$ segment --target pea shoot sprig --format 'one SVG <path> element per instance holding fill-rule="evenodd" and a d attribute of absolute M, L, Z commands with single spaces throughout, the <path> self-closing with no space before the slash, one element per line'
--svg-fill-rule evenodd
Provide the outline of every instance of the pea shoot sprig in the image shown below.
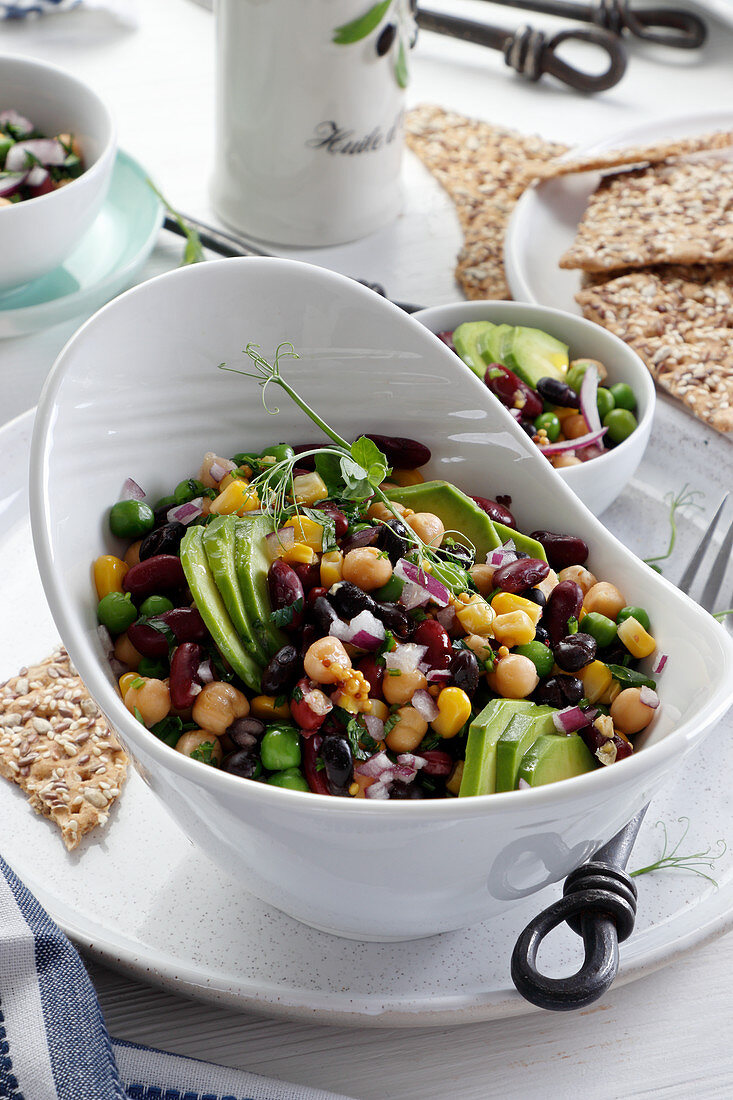
<path fill-rule="evenodd" d="M 661 870 L 673 869 L 688 870 L 712 883 L 717 889 L 718 883 L 708 872 L 714 870 L 714 863 L 723 857 L 727 850 L 727 844 L 722 840 L 716 841 L 715 850 L 709 846 L 703 851 L 680 855 L 679 849 L 687 837 L 690 827 L 690 818 L 681 816 L 677 821 L 684 826 L 681 836 L 673 848 L 669 848 L 670 843 L 665 822 L 656 822 L 662 830 L 664 838 L 662 854 L 659 859 L 648 865 L 630 872 L 631 878 Z"/>
<path fill-rule="evenodd" d="M 248 343 L 244 351 L 253 364 L 253 370 L 244 370 L 221 364 L 220 369 L 255 379 L 262 388 L 262 404 L 269 414 L 276 415 L 280 410 L 267 404 L 267 387 L 273 385 L 280 387 L 333 442 L 333 446 L 317 447 L 272 465 L 249 483 L 258 493 L 264 509 L 274 518 L 276 529 L 285 515 L 300 514 L 296 499 L 293 469 L 307 458 L 313 456 L 317 470 L 332 496 L 355 502 L 366 502 L 375 499 L 383 503 L 397 520 L 402 519 L 393 503 L 380 487 L 391 472 L 386 457 L 372 440 L 364 436 L 351 443 L 343 438 L 305 401 L 282 375 L 281 362 L 299 357 L 292 344 L 286 341 L 277 347 L 272 364 L 261 355 L 259 345 Z M 408 540 L 417 552 L 418 561 L 439 562 L 435 550 L 406 525 Z M 441 581 L 456 595 L 466 589 L 465 577 L 452 582 L 441 573 Z"/>
<path fill-rule="evenodd" d="M 670 492 L 665 495 L 664 499 L 669 508 L 668 516 L 670 527 L 670 533 L 668 545 L 666 552 L 655 556 L 643 559 L 645 563 L 649 565 L 658 572 L 663 572 L 657 563 L 668 560 L 673 552 L 676 541 L 677 531 L 677 512 L 685 508 L 703 508 L 696 498 L 704 495 L 701 490 L 691 490 L 686 482 L 678 494 Z"/>

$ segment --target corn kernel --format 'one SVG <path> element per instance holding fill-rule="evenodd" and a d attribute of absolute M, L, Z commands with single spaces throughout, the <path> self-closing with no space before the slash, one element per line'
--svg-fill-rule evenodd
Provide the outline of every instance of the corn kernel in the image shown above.
<path fill-rule="evenodd" d="M 364 712 L 378 718 L 384 722 L 389 718 L 389 708 L 384 701 L 373 698 L 369 700 L 371 705 L 369 710 Z"/>
<path fill-rule="evenodd" d="M 513 612 L 520 611 L 529 616 L 536 627 L 542 614 L 542 608 L 532 601 L 521 596 L 505 592 L 500 592 L 491 600 L 491 606 L 497 615 L 501 615 Z"/>
<path fill-rule="evenodd" d="M 436 701 L 439 711 L 438 716 L 430 723 L 433 729 L 441 738 L 448 739 L 454 737 L 461 729 L 469 718 L 471 711 L 471 703 L 469 697 L 462 689 L 455 687 L 447 687 L 442 690 Z"/>
<path fill-rule="evenodd" d="M 451 775 L 446 783 L 446 788 L 453 794 L 457 796 L 459 792 L 463 776 L 464 766 L 465 761 L 461 760 L 457 762 L 457 763 Z"/>
<path fill-rule="evenodd" d="M 334 584 L 338 583 L 342 578 L 343 554 L 340 550 L 336 549 L 322 555 L 320 563 L 320 581 L 322 586 L 329 588 Z"/>
<path fill-rule="evenodd" d="M 476 594 L 469 597 L 467 601 L 463 602 L 463 593 L 460 598 L 462 602 L 455 605 L 456 614 L 464 630 L 468 633 L 486 636 L 490 633 L 495 614 L 490 605 L 480 596 Z"/>
<path fill-rule="evenodd" d="M 610 706 L 622 689 L 620 682 L 616 680 L 612 680 L 611 684 L 604 694 L 597 700 L 601 704 Z"/>
<path fill-rule="evenodd" d="M 122 580 L 128 571 L 129 567 L 125 562 L 113 555 L 103 555 L 95 560 L 93 568 L 94 580 L 98 596 L 100 600 L 106 595 L 112 592 L 122 592 Z"/>
<path fill-rule="evenodd" d="M 210 511 L 216 514 L 228 515 L 233 514 L 241 515 L 258 508 L 260 503 L 256 490 L 251 488 L 247 482 L 236 478 L 211 502 Z"/>
<path fill-rule="evenodd" d="M 296 476 L 293 480 L 293 489 L 294 499 L 297 503 L 310 506 L 328 497 L 328 490 L 323 480 L 318 473 L 314 472 Z"/>
<path fill-rule="evenodd" d="M 264 721 L 271 721 L 275 719 L 289 719 L 291 715 L 289 703 L 287 701 L 279 705 L 276 705 L 274 696 L 261 695 L 253 698 L 250 704 L 250 714 L 254 717 L 258 718 Z"/>
<path fill-rule="evenodd" d="M 404 487 L 425 482 L 424 478 L 418 469 L 394 468 L 390 476 L 391 481 L 400 487 Z"/>
<path fill-rule="evenodd" d="M 293 529 L 296 541 L 308 545 L 314 550 L 321 552 L 323 543 L 323 526 L 319 523 L 306 516 L 293 516 L 286 522 L 285 527 L 289 527 Z"/>
<path fill-rule="evenodd" d="M 317 557 L 316 553 L 310 546 L 297 542 L 283 552 L 281 560 L 287 563 L 310 564 L 316 561 Z"/>
<path fill-rule="evenodd" d="M 656 643 L 654 639 L 635 618 L 629 616 L 618 628 L 618 638 L 635 658 L 646 657 L 653 653 L 656 648 Z"/>
<path fill-rule="evenodd" d="M 235 474 L 231 472 L 226 474 L 218 484 L 218 490 L 220 493 L 236 480 Z"/>
<path fill-rule="evenodd" d="M 134 671 L 124 673 L 119 679 L 119 688 L 123 698 L 134 681 L 138 679 L 138 673 Z"/>
<path fill-rule="evenodd" d="M 584 694 L 590 704 L 597 703 L 609 689 L 614 681 L 610 669 L 601 661 L 595 660 L 576 673 L 578 677 L 583 682 Z"/>
<path fill-rule="evenodd" d="M 518 645 L 525 645 L 535 639 L 535 624 L 528 614 L 523 611 L 519 610 L 496 616 L 493 623 L 493 630 L 494 636 L 501 644 L 511 648 Z"/>

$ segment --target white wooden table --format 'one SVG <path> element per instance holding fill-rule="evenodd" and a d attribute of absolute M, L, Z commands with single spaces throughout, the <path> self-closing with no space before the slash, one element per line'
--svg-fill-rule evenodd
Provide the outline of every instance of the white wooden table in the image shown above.
<path fill-rule="evenodd" d="M 733 937 L 728 937 L 630 986 L 612 991 L 598 1006 L 567 1016 L 533 1014 L 492 1024 L 422 1030 L 352 1030 L 261 1019 L 190 1002 L 131 981 L 95 964 L 89 964 L 111 1032 L 118 1037 L 349 1094 L 359 1100 L 436 1098 L 535 1097 L 733 1097 Z M 213 24 L 211 16 L 188 0 L 138 0 L 139 28 L 131 31 L 104 12 L 82 10 L 21 25 L 0 25 L 0 51 L 32 55 L 66 66 L 96 87 L 117 114 L 121 146 L 141 160 L 178 208 L 213 222 L 207 194 L 211 159 L 213 108 Z M 632 44 L 629 71 L 620 86 L 596 99 L 585 99 L 548 82 L 533 86 L 512 77 L 499 55 L 424 33 L 414 59 L 409 103 L 432 102 L 572 144 L 664 114 L 686 114 L 733 106 L 733 30 L 714 23 L 708 46 L 697 55 Z M 382 282 L 392 297 L 433 305 L 461 297 L 451 276 L 460 235 L 451 206 L 427 174 L 410 156 L 405 166 L 406 206 L 402 219 L 369 240 L 338 248 L 295 253 L 352 275 Z M 53 359 L 78 322 L 71 322 L 34 336 L 0 342 L 0 423 L 33 405 Z M 516 13 L 469 0 L 444 0 L 444 10 L 486 18 L 509 27 L 522 21 Z M 176 266 L 181 245 L 169 239 L 155 252 L 145 274 Z M 535 25 L 554 25 L 536 16 Z"/>

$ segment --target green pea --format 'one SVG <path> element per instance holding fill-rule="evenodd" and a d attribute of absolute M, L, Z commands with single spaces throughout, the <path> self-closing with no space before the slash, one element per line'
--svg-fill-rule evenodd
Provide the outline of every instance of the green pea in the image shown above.
<path fill-rule="evenodd" d="M 617 634 L 617 627 L 615 622 L 606 616 L 600 613 L 593 612 L 584 616 L 582 620 L 581 627 L 583 632 L 591 635 L 596 641 L 599 647 L 603 648 L 613 643 Z"/>
<path fill-rule="evenodd" d="M 138 611 L 132 603 L 130 595 L 119 592 L 111 592 L 104 596 L 98 603 L 97 614 L 99 622 L 107 628 L 112 635 L 120 634 L 127 630 L 138 617 Z"/>
<path fill-rule="evenodd" d="M 172 494 L 159 498 L 155 505 L 155 512 L 163 508 L 168 508 L 172 507 L 177 503 L 175 498 Z"/>
<path fill-rule="evenodd" d="M 112 532 L 116 537 L 139 539 L 152 530 L 155 521 L 153 511 L 147 503 L 133 499 L 118 502 L 112 506 L 109 516 L 109 524 Z"/>
<path fill-rule="evenodd" d="M 599 387 L 597 391 L 597 406 L 601 422 L 615 407 L 615 401 L 613 395 L 610 390 L 604 387 Z"/>
<path fill-rule="evenodd" d="M 634 393 L 631 387 L 626 383 L 617 383 L 610 387 L 610 391 L 614 399 L 616 408 L 634 411 L 636 407 L 636 401 Z"/>
<path fill-rule="evenodd" d="M 631 412 L 623 408 L 615 408 L 602 420 L 604 427 L 608 427 L 608 434 L 615 443 L 620 443 L 630 436 L 637 427 L 637 420 Z"/>
<path fill-rule="evenodd" d="M 529 658 L 535 666 L 538 676 L 543 677 L 549 675 L 554 667 L 554 658 L 550 649 L 545 645 L 538 641 L 533 641 L 528 643 L 514 648 L 513 652 Z"/>
<path fill-rule="evenodd" d="M 284 725 L 270 725 L 262 739 L 260 753 L 263 766 L 268 770 L 277 772 L 287 769 L 297 767 L 301 761 L 300 737 L 295 727 Z"/>
<path fill-rule="evenodd" d="M 267 782 L 269 784 L 294 790 L 309 791 L 310 789 L 306 780 L 297 767 L 292 767 L 287 769 L 278 771 L 268 777 Z"/>
<path fill-rule="evenodd" d="M 140 662 L 137 671 L 140 676 L 156 679 L 165 679 L 169 674 L 169 667 L 167 662 L 146 657 L 143 657 Z"/>
<path fill-rule="evenodd" d="M 637 620 L 644 629 L 648 632 L 650 631 L 650 619 L 648 614 L 645 609 L 637 606 L 627 606 L 622 608 L 617 617 L 617 625 L 632 617 Z"/>
<path fill-rule="evenodd" d="M 546 432 L 550 442 L 554 442 L 558 439 L 561 429 L 561 424 L 559 419 L 555 413 L 551 412 L 544 412 L 535 419 L 534 424 L 538 431 L 543 428 Z"/>
<path fill-rule="evenodd" d="M 147 617 L 158 615 L 173 609 L 174 605 L 170 600 L 165 597 L 158 595 L 152 595 L 147 597 L 140 607 L 140 614 Z"/>
<path fill-rule="evenodd" d="M 374 598 L 380 601 L 393 602 L 397 601 L 404 587 L 404 581 L 393 574 L 388 582 L 377 590 L 371 593 Z"/>
<path fill-rule="evenodd" d="M 205 485 L 193 477 L 182 481 L 177 485 L 174 491 L 174 499 L 176 504 L 181 504 L 186 503 L 201 495 L 205 489 Z"/>
<path fill-rule="evenodd" d="M 289 460 L 295 457 L 295 453 L 292 447 L 288 444 L 280 443 L 282 444 L 273 445 L 266 447 L 260 454 L 259 458 L 262 459 L 269 457 L 274 458 L 277 463 Z"/>

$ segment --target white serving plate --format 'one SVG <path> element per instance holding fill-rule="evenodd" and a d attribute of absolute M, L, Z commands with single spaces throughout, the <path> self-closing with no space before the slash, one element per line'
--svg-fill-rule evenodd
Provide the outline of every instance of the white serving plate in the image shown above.
<path fill-rule="evenodd" d="M 589 198 L 598 185 L 601 176 L 600 172 L 587 172 L 543 182 L 528 189 L 517 203 L 506 231 L 504 257 L 509 287 L 514 300 L 546 305 L 583 315 L 574 297 L 581 287 L 581 271 L 560 269 L 559 260 L 572 243 Z M 606 136 L 598 141 L 574 148 L 566 156 L 573 158 L 634 145 L 642 145 L 733 128 L 733 114 L 728 110 L 659 119 Z"/>
<path fill-rule="evenodd" d="M 80 948 L 134 977 L 199 999 L 276 1016 L 362 1026 L 423 1026 L 495 1019 L 535 1011 L 510 986 L 509 961 L 515 938 L 525 923 L 560 893 L 557 886 L 541 891 L 501 918 L 461 931 L 407 943 L 354 943 L 307 928 L 251 896 L 195 850 L 133 770 L 105 831 L 86 839 L 75 853 L 67 854 L 54 827 L 31 811 L 19 789 L 0 781 L 0 851 Z M 32 554 L 25 481 L 33 415 L 31 411 L 0 430 L 0 462 L 5 473 L 0 492 L 0 605 L 13 629 L 0 632 L 0 680 L 14 673 L 22 662 L 43 658 L 58 640 Z M 720 889 L 688 873 L 665 873 L 638 878 L 640 898 L 636 932 L 621 948 L 620 985 L 643 976 L 733 928 L 733 855 L 727 854 L 715 866 Z M 666 542 L 664 491 L 681 488 L 669 471 L 671 456 L 693 486 L 704 488 L 707 515 L 718 500 L 727 475 L 714 450 L 728 446 L 687 421 L 688 435 L 679 443 L 677 430 L 684 414 L 669 404 L 660 402 L 658 424 L 640 474 L 603 518 L 630 548 L 645 554 L 661 551 Z M 656 797 L 632 858 L 631 868 L 649 864 L 661 854 L 661 820 L 677 840 L 681 814 L 692 821 L 685 850 L 699 850 L 721 838 L 733 842 L 733 791 L 728 780 L 733 764 L 733 716 L 727 717 L 685 767 L 684 773 Z M 542 961 L 550 973 L 569 973 L 579 961 L 579 941 L 568 931 L 558 930 L 543 948 Z M 680 522 L 676 576 L 706 521 L 693 514 Z"/>

